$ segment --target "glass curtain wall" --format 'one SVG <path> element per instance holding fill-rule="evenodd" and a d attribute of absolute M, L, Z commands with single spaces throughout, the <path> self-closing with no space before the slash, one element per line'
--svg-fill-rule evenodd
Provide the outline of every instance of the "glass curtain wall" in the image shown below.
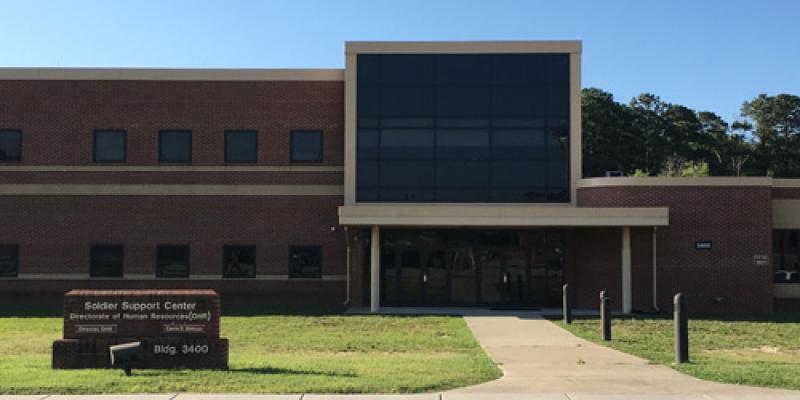
<path fill-rule="evenodd" d="M 361 202 L 569 202 L 569 54 L 384 55 L 359 55 L 357 63 L 357 115 L 357 200 Z"/>

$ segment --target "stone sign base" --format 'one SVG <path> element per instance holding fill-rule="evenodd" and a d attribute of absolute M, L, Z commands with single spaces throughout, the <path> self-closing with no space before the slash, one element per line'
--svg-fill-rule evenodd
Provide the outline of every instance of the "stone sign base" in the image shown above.
<path fill-rule="evenodd" d="M 138 360 L 132 363 L 133 369 L 170 369 L 177 368 L 200 369 L 228 369 L 228 339 L 190 338 L 115 338 L 113 339 L 60 339 L 53 343 L 52 369 L 111 368 L 110 362 L 109 347 L 118 344 L 137 341 L 141 342 L 141 352 Z"/>
<path fill-rule="evenodd" d="M 131 365 L 134 369 L 164 369 L 179 368 L 202 369 L 228 369 L 228 340 L 219 337 L 220 311 L 219 295 L 213 290 L 72 290 L 65 295 L 63 339 L 53 342 L 52 367 L 56 369 L 111 368 L 109 346 L 131 342 L 141 342 L 140 352 Z"/>

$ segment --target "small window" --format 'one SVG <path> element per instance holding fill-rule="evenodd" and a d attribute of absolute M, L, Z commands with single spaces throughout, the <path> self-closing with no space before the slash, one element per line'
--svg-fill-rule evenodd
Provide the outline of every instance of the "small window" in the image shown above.
<path fill-rule="evenodd" d="M 188 130 L 162 130 L 159 134 L 159 161 L 166 163 L 189 163 L 192 159 L 192 132 Z"/>
<path fill-rule="evenodd" d="M 189 278 L 190 247 L 186 245 L 161 245 L 157 247 L 157 255 L 156 276 L 160 278 Z"/>
<path fill-rule="evenodd" d="M 19 262 L 19 249 L 18 245 L 12 244 L 0 244 L 0 277 L 14 277 L 18 276 Z"/>
<path fill-rule="evenodd" d="M 289 278 L 321 278 L 321 246 L 290 246 L 289 255 Z"/>
<path fill-rule="evenodd" d="M 256 250 L 256 246 L 224 246 L 224 255 L 223 278 L 253 278 L 257 275 L 255 270 L 256 266 L 255 260 Z"/>
<path fill-rule="evenodd" d="M 126 131 L 100 130 L 94 131 L 94 151 L 93 158 L 94 162 L 126 162 Z"/>
<path fill-rule="evenodd" d="M 17 162 L 21 160 L 21 131 L 17 130 L 0 130 L 0 162 Z"/>
<path fill-rule="evenodd" d="M 233 163 L 245 163 L 257 161 L 257 131 L 227 131 L 225 134 L 225 161 Z"/>
<path fill-rule="evenodd" d="M 291 160 L 294 162 L 320 162 L 322 159 L 323 151 L 322 142 L 323 140 L 322 131 L 304 130 L 291 131 Z"/>
<path fill-rule="evenodd" d="M 119 245 L 91 245 L 90 268 L 90 277 L 123 277 L 123 263 L 124 257 L 123 246 Z"/>

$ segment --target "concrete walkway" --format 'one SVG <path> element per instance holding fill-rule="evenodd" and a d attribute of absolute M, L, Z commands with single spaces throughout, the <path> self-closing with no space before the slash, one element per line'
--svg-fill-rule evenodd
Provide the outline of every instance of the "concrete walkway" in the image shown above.
<path fill-rule="evenodd" d="M 76 396 L 63 395 L 11 396 L 0 396 L 2 400 L 329 400 L 641 400 L 753 400 L 758 399 L 781 400 L 800 400 L 800 392 L 723 384 L 705 381 L 682 374 L 668 367 L 652 364 L 645 360 L 580 339 L 542 318 L 539 313 L 503 312 L 469 309 L 457 312 L 453 310 L 391 309 L 388 314 L 463 314 L 468 325 L 482 346 L 502 369 L 505 376 L 495 381 L 442 393 L 403 395 L 326 395 L 304 394 L 281 395 L 217 394 L 183 394 Z"/>
<path fill-rule="evenodd" d="M 619 398 L 679 398 L 683 399 L 784 398 L 800 399 L 800 392 L 759 388 L 710 382 L 688 376 L 662 365 L 652 364 L 647 361 L 579 338 L 549 322 L 536 313 L 519 313 L 515 316 L 489 314 L 465 316 L 465 320 L 475 336 L 492 358 L 503 370 L 504 376 L 498 380 L 475 386 L 452 391 L 444 396 L 449 399 L 530 398 L 523 396 L 500 396 L 500 394 L 553 394 L 557 398 L 581 399 L 594 398 L 614 399 Z"/>

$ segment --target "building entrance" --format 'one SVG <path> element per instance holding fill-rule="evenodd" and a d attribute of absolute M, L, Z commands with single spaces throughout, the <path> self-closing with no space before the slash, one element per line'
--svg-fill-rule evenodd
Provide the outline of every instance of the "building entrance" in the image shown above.
<path fill-rule="evenodd" d="M 389 306 L 487 306 L 491 307 L 554 306 L 560 302 L 560 290 L 563 283 L 564 253 L 564 232 L 560 230 L 383 230 L 381 234 L 381 266 L 382 304 Z"/>

